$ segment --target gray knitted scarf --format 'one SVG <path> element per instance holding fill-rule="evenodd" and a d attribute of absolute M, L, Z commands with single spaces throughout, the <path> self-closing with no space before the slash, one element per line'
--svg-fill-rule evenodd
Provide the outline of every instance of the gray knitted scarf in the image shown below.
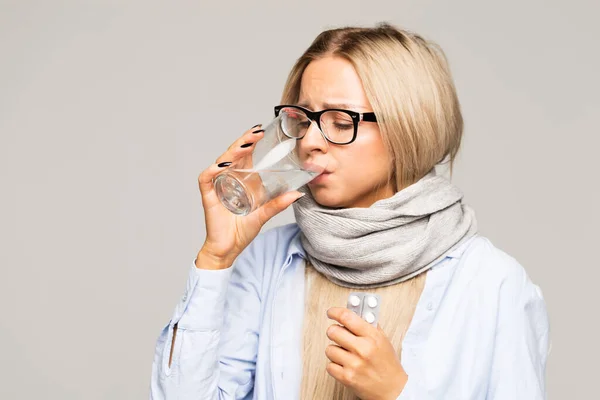
<path fill-rule="evenodd" d="M 463 196 L 460 190 L 444 177 L 436 176 L 434 170 L 428 175 L 389 198 L 377 201 L 370 208 L 353 208 L 337 209 L 320 206 L 314 199 L 306 187 L 300 188 L 307 194 L 293 205 L 296 220 L 301 230 L 301 242 L 312 265 L 334 283 L 345 287 L 362 289 L 386 286 L 404 281 L 425 271 L 477 232 L 477 224 L 473 210 L 461 201 Z"/>

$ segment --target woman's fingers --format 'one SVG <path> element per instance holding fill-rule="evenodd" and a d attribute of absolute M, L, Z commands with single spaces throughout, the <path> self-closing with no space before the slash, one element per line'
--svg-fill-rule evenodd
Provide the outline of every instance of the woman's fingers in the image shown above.
<path fill-rule="evenodd" d="M 327 330 L 326 333 L 327 337 L 338 345 L 351 352 L 356 352 L 356 350 L 359 345 L 359 338 L 354 335 L 354 334 L 344 327 L 336 324 L 332 324 Z"/>
<path fill-rule="evenodd" d="M 198 179 L 199 187 L 202 197 L 206 201 L 215 201 L 217 198 L 216 194 L 213 189 L 214 188 L 213 181 L 214 178 L 225 169 L 231 165 L 231 162 L 223 162 L 219 164 L 213 164 L 206 169 L 199 175 Z"/>
<path fill-rule="evenodd" d="M 345 327 L 356 336 L 369 337 L 373 336 L 378 330 L 355 313 L 344 307 L 332 307 L 327 310 L 327 317 L 336 321 Z"/>
<path fill-rule="evenodd" d="M 238 162 L 243 158 L 251 155 L 255 143 L 263 137 L 262 125 L 258 124 L 248 130 L 228 148 L 228 150 L 219 157 L 216 162 L 203 171 L 198 177 L 199 187 L 204 199 L 212 200 L 216 199 L 213 189 L 213 179 L 226 168 Z"/>
<path fill-rule="evenodd" d="M 328 345 L 325 350 L 325 354 L 330 361 L 341 366 L 350 366 L 354 364 L 358 361 L 356 355 L 355 355 L 339 346 L 335 345 Z"/>
<path fill-rule="evenodd" d="M 305 194 L 294 190 L 293 192 L 287 192 L 269 201 L 249 215 L 256 219 L 259 226 L 262 226 L 270 219 L 284 210 L 301 197 Z"/>
<path fill-rule="evenodd" d="M 216 163 L 218 164 L 224 162 L 233 162 L 234 164 L 239 160 L 251 154 L 254 148 L 255 143 L 264 137 L 264 129 L 263 131 L 260 124 L 248 130 L 227 149 L 227 151 L 217 158 Z"/>

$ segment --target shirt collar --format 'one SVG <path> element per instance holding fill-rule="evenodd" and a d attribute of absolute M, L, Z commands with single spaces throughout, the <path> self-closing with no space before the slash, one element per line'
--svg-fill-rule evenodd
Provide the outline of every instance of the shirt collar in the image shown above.
<path fill-rule="evenodd" d="M 465 251 L 469 245 L 478 235 L 476 234 L 471 237 L 447 254 L 448 259 L 449 258 L 460 258 Z"/>
<path fill-rule="evenodd" d="M 306 259 L 306 253 L 302 245 L 301 240 L 301 229 L 297 226 L 297 232 L 293 236 L 288 247 L 286 258 L 287 259 L 294 255 L 299 256 Z"/>

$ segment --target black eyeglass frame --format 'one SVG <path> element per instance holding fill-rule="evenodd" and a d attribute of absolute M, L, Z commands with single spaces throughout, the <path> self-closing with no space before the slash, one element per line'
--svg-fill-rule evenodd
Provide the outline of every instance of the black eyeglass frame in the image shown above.
<path fill-rule="evenodd" d="M 315 121 L 320 130 L 328 142 L 338 145 L 346 145 L 355 141 L 358 131 L 358 126 L 360 121 L 373 122 L 377 122 L 377 120 L 374 112 L 370 112 L 360 113 L 355 111 L 342 109 L 327 109 L 314 112 L 303 107 L 295 105 L 279 105 L 274 107 L 275 117 L 278 117 L 282 109 L 287 108 L 293 108 L 302 111 L 311 121 Z M 346 142 L 336 142 L 330 139 L 321 127 L 320 119 L 323 114 L 330 111 L 344 112 L 351 117 L 353 122 L 353 135 L 351 140 Z"/>

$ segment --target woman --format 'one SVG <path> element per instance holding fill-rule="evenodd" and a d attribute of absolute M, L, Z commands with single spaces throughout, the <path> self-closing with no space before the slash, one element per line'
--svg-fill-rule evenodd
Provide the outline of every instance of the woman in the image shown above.
<path fill-rule="evenodd" d="M 259 126 L 252 127 L 198 177 L 208 235 L 191 269 L 185 294 L 157 342 L 151 388 L 152 399 L 462 399 L 545 399 L 545 370 L 548 342 L 548 320 L 541 292 L 528 278 L 520 264 L 477 234 L 475 215 L 462 201 L 461 192 L 446 179 L 435 174 L 435 166 L 445 159 L 452 164 L 459 148 L 463 127 L 459 103 L 445 57 L 438 47 L 416 35 L 385 24 L 374 28 L 344 28 L 322 32 L 294 66 L 284 89 L 282 103 L 305 116 L 307 129 L 298 146 L 303 159 L 327 160 L 327 171 L 298 192 L 285 193 L 246 217 L 234 216 L 219 203 L 212 184 L 213 178 L 231 163 L 248 156 L 263 133 Z M 375 292 L 382 297 L 379 323 L 376 328 L 345 307 L 348 294 L 354 291 Z M 258 233 L 266 221 L 293 203 L 297 223 Z M 350 111 L 314 112 L 339 108 Z"/>

